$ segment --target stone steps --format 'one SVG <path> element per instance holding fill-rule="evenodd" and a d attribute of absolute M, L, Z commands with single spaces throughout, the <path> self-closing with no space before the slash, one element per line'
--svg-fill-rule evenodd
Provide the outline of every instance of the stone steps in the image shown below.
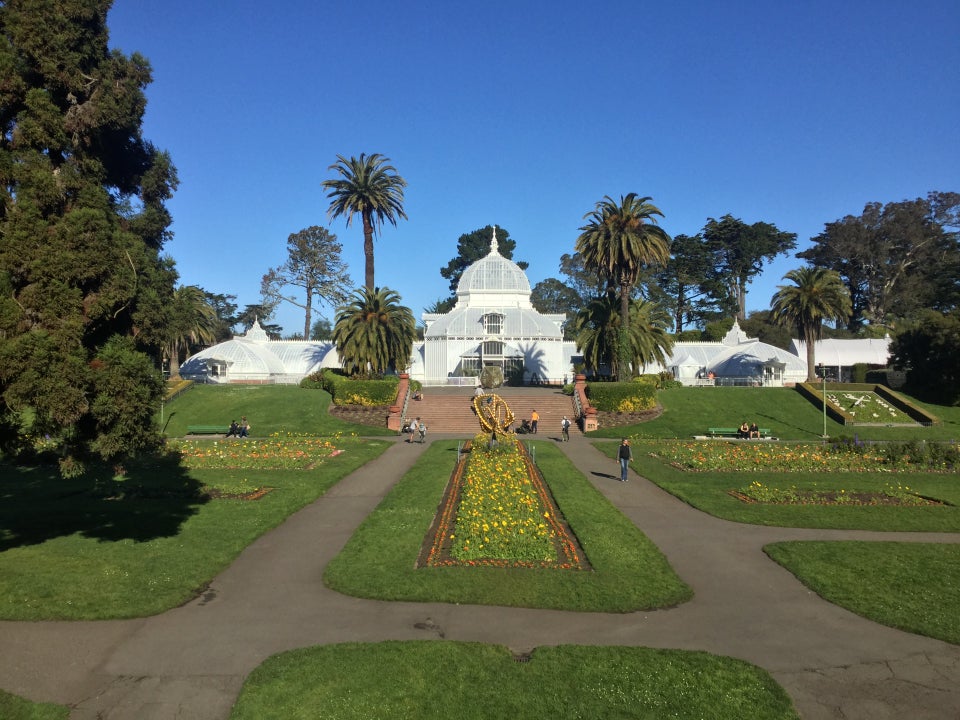
<path fill-rule="evenodd" d="M 422 400 L 408 402 L 406 421 L 419 416 L 427 425 L 428 433 L 473 435 L 480 431 L 479 422 L 471 407 L 472 395 L 466 393 L 457 395 L 433 393 L 427 387 Z M 571 421 L 570 433 L 580 433 L 579 427 L 574 421 L 573 398 L 556 391 L 538 391 L 527 394 L 513 393 L 500 395 L 516 417 L 515 428 L 519 426 L 522 419 L 529 419 L 534 408 L 540 415 L 538 434 L 560 437 L 561 431 L 560 426 L 562 417 L 566 415 Z"/>

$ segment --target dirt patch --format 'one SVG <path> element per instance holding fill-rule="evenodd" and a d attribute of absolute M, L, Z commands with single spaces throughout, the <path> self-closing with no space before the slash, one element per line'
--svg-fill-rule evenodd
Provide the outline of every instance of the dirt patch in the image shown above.
<path fill-rule="evenodd" d="M 600 428 L 606 428 L 630 425 L 646 422 L 654 419 L 662 415 L 663 409 L 661 405 L 653 409 L 641 412 L 625 413 L 602 411 L 597 411 L 597 417 Z"/>
<path fill-rule="evenodd" d="M 386 427 L 386 422 L 389 415 L 389 406 L 383 406 L 331 405 L 329 409 L 330 414 L 342 420 L 358 424 L 381 428 Z"/>
<path fill-rule="evenodd" d="M 234 499 L 250 501 L 259 500 L 272 491 L 272 487 L 262 487 L 246 493 L 233 493 L 206 486 L 204 489 L 204 495 L 210 499 Z"/>

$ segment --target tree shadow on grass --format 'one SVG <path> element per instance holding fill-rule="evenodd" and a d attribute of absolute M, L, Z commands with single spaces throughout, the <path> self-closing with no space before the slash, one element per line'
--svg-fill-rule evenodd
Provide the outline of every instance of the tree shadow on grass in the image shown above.
<path fill-rule="evenodd" d="M 72 479 L 61 478 L 55 464 L 20 466 L 0 461 L 0 551 L 76 534 L 104 541 L 132 540 L 139 542 L 176 535 L 184 521 L 197 512 L 200 506 L 209 501 L 200 482 L 190 476 L 175 454 L 145 458 L 127 465 L 122 476 L 117 476 L 114 468 L 106 466 L 91 467 L 83 477 Z"/>

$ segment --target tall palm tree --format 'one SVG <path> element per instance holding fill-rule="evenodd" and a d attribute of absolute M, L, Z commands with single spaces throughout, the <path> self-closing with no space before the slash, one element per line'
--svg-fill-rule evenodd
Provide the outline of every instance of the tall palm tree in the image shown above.
<path fill-rule="evenodd" d="M 584 218 L 588 220 L 576 242 L 575 249 L 581 256 L 586 267 L 595 271 L 611 289 L 615 288 L 619 291 L 621 325 L 615 360 L 618 380 L 629 380 L 629 358 L 627 332 L 629 325 L 630 294 L 642 270 L 647 267 L 662 265 L 669 260 L 671 239 L 667 233 L 656 224 L 656 216 L 663 216 L 662 212 L 650 202 L 651 198 L 631 193 L 621 197 L 619 203 L 607 195 Z"/>
<path fill-rule="evenodd" d="M 347 374 L 355 376 L 368 373 L 379 375 L 391 369 L 402 371 L 408 366 L 414 341 L 416 337 L 416 323 L 411 309 L 399 304 L 400 296 L 388 288 L 375 288 L 371 291 L 361 287 L 355 291 L 353 301 L 338 310 L 333 333 L 333 338 Z"/>
<path fill-rule="evenodd" d="M 337 162 L 328 168 L 339 173 L 340 178 L 322 181 L 322 186 L 329 191 L 327 197 L 331 200 L 327 215 L 332 219 L 345 215 L 348 228 L 355 213 L 360 215 L 363 224 L 365 265 L 365 288 L 372 293 L 374 289 L 374 256 L 373 237 L 385 220 L 396 226 L 398 218 L 407 219 L 403 207 L 405 180 L 397 174 L 389 159 L 377 153 L 368 155 L 361 153 L 359 158 L 353 157 L 347 159 L 338 154 Z"/>
<path fill-rule="evenodd" d="M 216 310 L 203 290 L 196 286 L 179 286 L 175 289 L 172 306 L 172 321 L 169 331 L 169 338 L 165 352 L 170 366 L 170 377 L 175 379 L 180 377 L 179 370 L 181 352 L 199 344 L 210 344 L 215 343 L 220 322 Z"/>
<path fill-rule="evenodd" d="M 577 315 L 574 326 L 577 344 L 588 366 L 596 370 L 618 357 L 620 339 L 621 319 L 618 300 L 614 296 L 606 295 L 591 301 Z M 631 300 L 626 336 L 627 340 L 626 356 L 636 372 L 645 365 L 655 362 L 663 364 L 672 347 L 672 340 L 666 329 L 670 322 L 669 314 L 658 305 L 645 300 Z"/>
<path fill-rule="evenodd" d="M 771 310 L 773 319 L 779 324 L 794 328 L 803 337 L 806 347 L 808 373 L 807 382 L 816 382 L 814 343 L 822 336 L 822 321 L 827 320 L 845 321 L 851 316 L 852 304 L 848 289 L 836 271 L 812 267 L 802 267 L 789 272 L 783 277 L 795 284 L 779 286 L 773 298 Z"/>

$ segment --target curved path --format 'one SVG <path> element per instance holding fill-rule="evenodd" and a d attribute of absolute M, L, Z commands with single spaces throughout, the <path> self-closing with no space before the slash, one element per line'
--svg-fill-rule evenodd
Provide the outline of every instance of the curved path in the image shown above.
<path fill-rule="evenodd" d="M 271 654 L 298 647 L 337 642 L 443 638 L 503 644 L 520 653 L 545 644 L 629 645 L 702 650 L 741 658 L 767 669 L 790 694 L 803 720 L 901 719 L 956 720 L 960 717 L 960 647 L 878 625 L 822 600 L 762 553 L 762 545 L 782 539 L 847 539 L 960 542 L 960 535 L 790 529 L 744 525 L 716 519 L 693 509 L 634 474 L 626 485 L 615 481 L 616 465 L 580 436 L 560 446 L 583 474 L 657 544 L 695 594 L 693 600 L 674 609 L 626 614 L 578 613 L 496 607 L 363 600 L 347 597 L 323 587 L 322 570 L 391 487 L 411 467 L 423 447 L 399 443 L 248 547 L 202 596 L 183 607 L 139 621 L 0 623 L 0 687 L 33 699 L 70 704 L 74 720 L 216 720 L 227 717 L 247 674 Z"/>

